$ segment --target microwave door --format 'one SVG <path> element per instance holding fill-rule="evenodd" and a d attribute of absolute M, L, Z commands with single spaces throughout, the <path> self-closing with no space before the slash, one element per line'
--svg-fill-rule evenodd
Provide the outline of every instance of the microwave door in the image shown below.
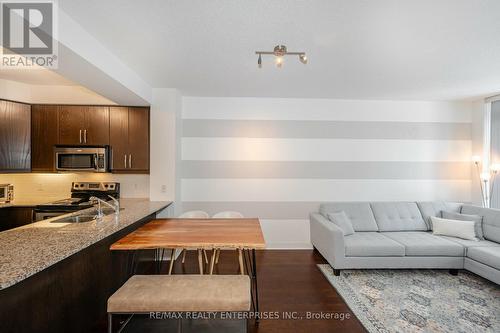
<path fill-rule="evenodd" d="M 63 171 L 93 171 L 97 169 L 96 162 L 96 153 L 56 153 L 57 163 L 57 169 Z"/>

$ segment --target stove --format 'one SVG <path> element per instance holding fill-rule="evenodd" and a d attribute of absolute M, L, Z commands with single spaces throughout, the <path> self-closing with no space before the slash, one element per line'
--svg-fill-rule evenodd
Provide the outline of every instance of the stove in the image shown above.
<path fill-rule="evenodd" d="M 120 192 L 120 183 L 114 182 L 73 182 L 71 189 L 71 197 L 69 198 L 35 206 L 34 210 L 35 216 L 35 220 L 38 221 L 69 213 L 93 207 L 93 203 L 89 201 L 89 198 L 93 196 L 105 200 L 109 200 L 109 196 L 111 196 L 118 199 Z"/>

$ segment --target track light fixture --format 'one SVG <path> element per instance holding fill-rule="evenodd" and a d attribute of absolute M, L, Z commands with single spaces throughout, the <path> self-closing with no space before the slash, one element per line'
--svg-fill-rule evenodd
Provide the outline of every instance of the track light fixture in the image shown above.
<path fill-rule="evenodd" d="M 277 67 L 280 68 L 283 66 L 284 56 L 289 55 L 298 55 L 300 62 L 307 65 L 308 59 L 305 52 L 289 52 L 284 44 L 275 46 L 273 51 L 257 51 L 254 53 L 258 55 L 258 67 L 262 69 L 262 55 L 275 55 L 275 62 Z"/>

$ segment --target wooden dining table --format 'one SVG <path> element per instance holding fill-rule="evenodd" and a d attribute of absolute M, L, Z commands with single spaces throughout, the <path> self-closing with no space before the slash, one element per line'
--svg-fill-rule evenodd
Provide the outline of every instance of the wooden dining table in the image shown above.
<path fill-rule="evenodd" d="M 252 287 L 252 304 L 255 311 L 259 312 L 258 296 L 256 250 L 265 248 L 265 243 L 259 219 L 255 218 L 215 218 L 202 219 L 168 218 L 164 219 L 154 219 L 111 245 L 110 250 L 115 251 L 128 251 L 130 260 L 131 274 L 133 274 L 134 268 L 135 253 L 139 250 L 153 249 L 162 254 L 158 256 L 160 264 L 163 257 L 163 250 L 168 249 L 172 250 L 169 271 L 169 275 L 172 271 L 176 249 L 196 249 L 198 253 L 198 258 L 200 274 L 204 274 L 202 251 L 212 250 L 212 254 L 208 273 L 212 274 L 217 252 L 221 249 L 232 249 L 238 252 L 238 259 L 241 274 L 247 273 L 251 277 Z"/>

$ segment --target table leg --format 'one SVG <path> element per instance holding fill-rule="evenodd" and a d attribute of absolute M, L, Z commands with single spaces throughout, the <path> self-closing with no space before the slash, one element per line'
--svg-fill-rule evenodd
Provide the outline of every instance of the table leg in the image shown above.
<path fill-rule="evenodd" d="M 182 264 L 186 263 L 185 262 L 186 255 L 187 249 L 182 249 Z"/>
<path fill-rule="evenodd" d="M 203 275 L 203 260 L 202 249 L 198 249 L 198 257 L 199 267 L 200 275 Z"/>
<path fill-rule="evenodd" d="M 259 303 L 257 275 L 257 271 L 256 254 L 256 250 L 254 249 L 252 249 L 252 278 L 254 282 L 255 290 L 255 308 L 256 312 L 259 312 Z M 257 316 L 257 318 L 257 323 L 259 320 Z"/>
<path fill-rule="evenodd" d="M 129 277 L 133 275 L 135 272 L 135 260 L 136 252 L 138 251 L 131 250 L 133 251 L 128 251 L 127 266 L 127 273 Z"/>
<path fill-rule="evenodd" d="M 240 247 L 238 250 L 238 255 L 240 270 L 240 274 L 243 275 L 245 274 L 245 270 L 243 264 L 243 251 Z"/>
<path fill-rule="evenodd" d="M 169 268 L 168 275 L 171 275 L 172 272 L 175 259 L 175 248 L 171 250 L 171 255 Z"/>
<path fill-rule="evenodd" d="M 212 252 L 212 254 L 210 263 L 210 267 L 209 274 L 212 275 L 213 273 L 213 272 L 215 261 L 217 250 L 218 249 L 214 249 Z"/>

